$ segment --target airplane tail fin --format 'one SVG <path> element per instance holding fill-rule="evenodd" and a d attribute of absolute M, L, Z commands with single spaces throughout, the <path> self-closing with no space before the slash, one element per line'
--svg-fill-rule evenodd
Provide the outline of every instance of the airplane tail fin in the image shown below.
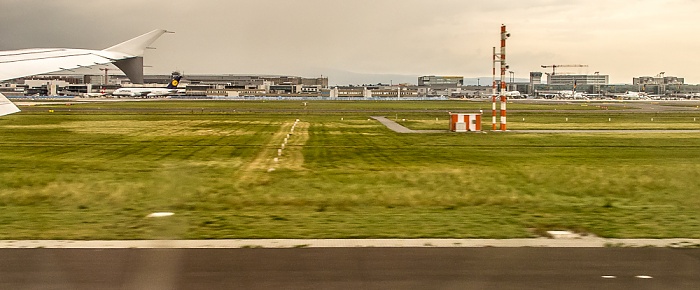
<path fill-rule="evenodd" d="M 3 95 L 0 92 L 0 116 L 8 115 L 9 114 L 16 113 L 20 111 L 19 108 L 10 101 Z"/>
<path fill-rule="evenodd" d="M 173 73 L 171 80 L 167 87 L 167 89 L 177 89 L 177 88 L 182 77 L 183 76 L 178 73 Z"/>

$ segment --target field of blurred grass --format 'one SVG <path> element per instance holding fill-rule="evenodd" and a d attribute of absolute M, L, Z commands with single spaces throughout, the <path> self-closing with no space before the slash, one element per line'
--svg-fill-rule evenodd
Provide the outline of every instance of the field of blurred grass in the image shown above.
<path fill-rule="evenodd" d="M 311 102 L 294 101 L 222 102 L 167 101 L 163 102 L 127 102 L 23 107 L 23 113 L 0 118 L 0 239 L 109 239 L 310 238 L 509 238 L 538 236 L 547 230 L 566 229 L 605 237 L 700 238 L 700 134 L 609 134 L 396 134 L 368 116 L 381 115 L 392 117 L 412 129 L 447 129 L 447 111 L 467 111 L 490 107 L 490 103 L 464 102 Z M 641 114 L 600 111 L 578 105 L 510 105 L 511 109 L 536 110 L 510 115 L 509 129 L 650 129 L 700 129 L 693 118 L 700 118 L 698 113 Z M 295 119 L 301 120 L 277 164 L 272 160 Z M 173 211 L 176 215 L 161 219 L 145 218 L 151 212 Z M 543 112 L 555 108 L 568 113 Z"/>

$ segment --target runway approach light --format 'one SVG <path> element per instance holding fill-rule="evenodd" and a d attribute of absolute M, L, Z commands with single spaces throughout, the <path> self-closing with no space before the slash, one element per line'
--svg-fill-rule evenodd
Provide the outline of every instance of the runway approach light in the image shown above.
<path fill-rule="evenodd" d="M 157 213 L 152 213 L 146 216 L 150 218 L 152 217 L 156 218 L 161 217 L 167 217 L 172 216 L 175 214 L 171 212 L 155 212 Z"/>

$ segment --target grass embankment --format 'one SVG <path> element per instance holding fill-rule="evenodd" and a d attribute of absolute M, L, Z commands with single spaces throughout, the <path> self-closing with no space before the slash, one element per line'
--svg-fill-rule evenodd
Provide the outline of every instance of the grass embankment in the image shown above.
<path fill-rule="evenodd" d="M 397 114 L 410 114 L 408 120 L 432 121 L 447 105 L 467 110 L 479 106 L 470 103 L 414 102 L 307 103 L 304 113 L 295 112 L 303 102 L 145 102 L 71 106 L 71 112 L 47 113 L 39 107 L 0 119 L 0 239 L 268 238 L 469 237 L 532 237 L 551 229 L 568 229 L 609 237 L 700 237 L 700 134 L 580 134 L 558 135 L 477 134 L 396 134 L 367 117 L 396 107 Z M 301 119 L 277 164 L 272 161 L 296 117 Z M 603 115 L 599 112 L 571 116 L 579 124 L 593 123 Z M 174 217 L 162 219 L 144 218 L 155 211 L 175 211 Z M 270 107 L 278 108 L 267 113 L 240 113 L 242 106 L 254 111 Z M 693 115 L 682 115 L 670 123 L 682 122 Z M 421 107 L 429 108 L 427 113 L 411 112 Z M 532 113 L 525 119 L 548 118 Z M 640 115 L 639 125 L 650 116 Z"/>

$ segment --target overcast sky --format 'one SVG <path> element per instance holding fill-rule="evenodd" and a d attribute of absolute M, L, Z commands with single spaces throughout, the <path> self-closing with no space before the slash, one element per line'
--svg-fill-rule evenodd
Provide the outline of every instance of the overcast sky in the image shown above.
<path fill-rule="evenodd" d="M 187 74 L 221 73 L 234 74 L 285 74 L 309 77 L 328 76 L 332 85 L 360 81 L 388 83 L 401 74 L 414 82 L 417 75 L 458 75 L 468 77 L 491 76 L 491 47 L 500 46 L 500 24 L 506 24 L 510 33 L 507 55 L 510 67 L 517 78 L 527 78 L 530 71 L 545 71 L 540 64 L 587 64 L 588 68 L 560 68 L 561 72 L 609 74 L 612 83 L 631 83 L 634 76 L 653 76 L 663 71 L 668 76 L 686 77 L 686 83 L 700 83 L 700 60 L 697 56 L 700 51 L 700 0 L 490 0 L 196 0 L 50 0 L 0 0 L 3 12 L 0 18 L 0 50 L 40 47 L 60 47 L 102 49 L 160 27 L 177 33 L 162 36 L 146 54 L 146 73 L 168 73 L 176 69 Z"/>

